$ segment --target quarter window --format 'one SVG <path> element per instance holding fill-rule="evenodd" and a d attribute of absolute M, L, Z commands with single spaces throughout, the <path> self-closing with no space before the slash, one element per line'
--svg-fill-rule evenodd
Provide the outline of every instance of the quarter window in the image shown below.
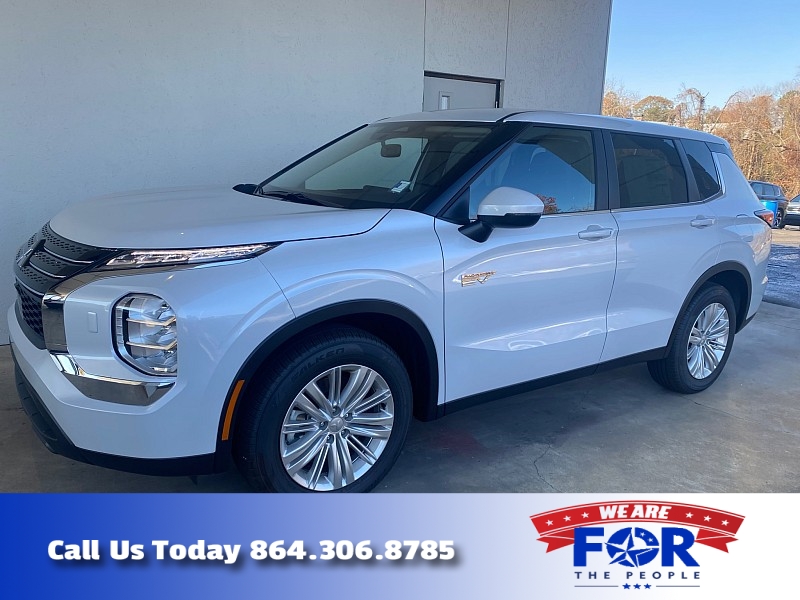
<path fill-rule="evenodd" d="M 688 196 L 686 175 L 678 152 L 673 140 L 647 136 L 611 133 L 619 181 L 620 206 L 624 208 L 661 206 L 688 202 Z"/>
<path fill-rule="evenodd" d="M 528 129 L 488 168 L 471 184 L 469 191 L 469 219 L 476 219 L 478 206 L 488 193 L 499 187 L 513 187 L 527 191 L 539 197 L 545 205 L 545 214 L 569 213 L 594 210 L 596 193 L 595 160 L 592 136 L 590 131 L 533 126 Z"/>
<path fill-rule="evenodd" d="M 720 192 L 721 188 L 718 175 L 714 161 L 710 150 L 704 142 L 693 140 L 681 140 L 685 151 L 700 194 L 700 199 L 704 200 L 713 196 Z"/>

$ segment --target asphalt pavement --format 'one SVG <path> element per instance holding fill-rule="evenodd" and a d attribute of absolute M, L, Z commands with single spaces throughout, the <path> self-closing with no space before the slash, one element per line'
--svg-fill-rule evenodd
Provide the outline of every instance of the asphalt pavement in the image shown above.
<path fill-rule="evenodd" d="M 784 230 L 773 230 L 773 243 L 767 272 L 769 281 L 765 295 L 765 300 L 775 303 L 800 308 L 800 227 L 787 226 Z"/>

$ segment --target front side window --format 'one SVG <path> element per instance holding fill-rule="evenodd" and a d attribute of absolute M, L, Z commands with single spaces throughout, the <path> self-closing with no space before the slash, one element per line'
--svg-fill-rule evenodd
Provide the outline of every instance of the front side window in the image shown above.
<path fill-rule="evenodd" d="M 620 207 L 625 208 L 662 206 L 689 202 L 686 175 L 680 157 L 673 140 L 648 136 L 612 133 L 612 137 L 619 182 Z"/>
<path fill-rule="evenodd" d="M 531 126 L 471 184 L 469 191 L 469 219 L 476 219 L 478 206 L 488 193 L 499 187 L 513 187 L 527 191 L 539 197 L 545 205 L 545 214 L 569 213 L 594 210 L 596 194 L 595 161 L 593 141 L 591 131 L 538 126 Z"/>
<path fill-rule="evenodd" d="M 720 192 L 721 188 L 719 178 L 713 158 L 710 150 L 704 142 L 693 140 L 681 140 L 685 151 L 700 194 L 700 199 L 703 200 L 710 198 Z"/>
<path fill-rule="evenodd" d="M 262 183 L 257 193 L 292 201 L 341 208 L 408 208 L 420 210 L 489 152 L 513 135 L 514 126 L 500 123 L 416 122 L 387 122 L 367 126 L 332 144 L 294 166 Z"/>

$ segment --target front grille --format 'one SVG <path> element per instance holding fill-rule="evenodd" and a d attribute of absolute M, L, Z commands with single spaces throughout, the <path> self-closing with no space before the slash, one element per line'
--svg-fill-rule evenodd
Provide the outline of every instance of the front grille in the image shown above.
<path fill-rule="evenodd" d="M 114 250 L 80 244 L 59 236 L 46 224 L 38 233 L 33 235 L 17 252 L 14 266 L 19 306 L 22 317 L 29 329 L 29 335 L 35 335 L 39 340 L 31 340 L 40 344 L 45 340 L 42 321 L 42 302 L 44 295 L 60 282 L 90 268 L 96 264 L 109 258 L 114 254 Z"/>
<path fill-rule="evenodd" d="M 22 316 L 25 322 L 35 334 L 43 340 L 43 332 L 41 306 L 41 299 L 27 291 L 19 285 L 16 285 L 20 306 Z"/>

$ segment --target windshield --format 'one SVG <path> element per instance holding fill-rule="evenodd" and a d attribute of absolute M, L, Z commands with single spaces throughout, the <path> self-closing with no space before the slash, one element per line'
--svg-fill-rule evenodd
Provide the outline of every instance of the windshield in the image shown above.
<path fill-rule="evenodd" d="M 298 164 L 275 175 L 260 185 L 259 193 L 289 201 L 344 208 L 411 208 L 420 210 L 503 140 L 498 133 L 504 124 L 491 123 L 416 122 L 391 122 L 373 124 L 358 130 L 310 156 Z"/>

